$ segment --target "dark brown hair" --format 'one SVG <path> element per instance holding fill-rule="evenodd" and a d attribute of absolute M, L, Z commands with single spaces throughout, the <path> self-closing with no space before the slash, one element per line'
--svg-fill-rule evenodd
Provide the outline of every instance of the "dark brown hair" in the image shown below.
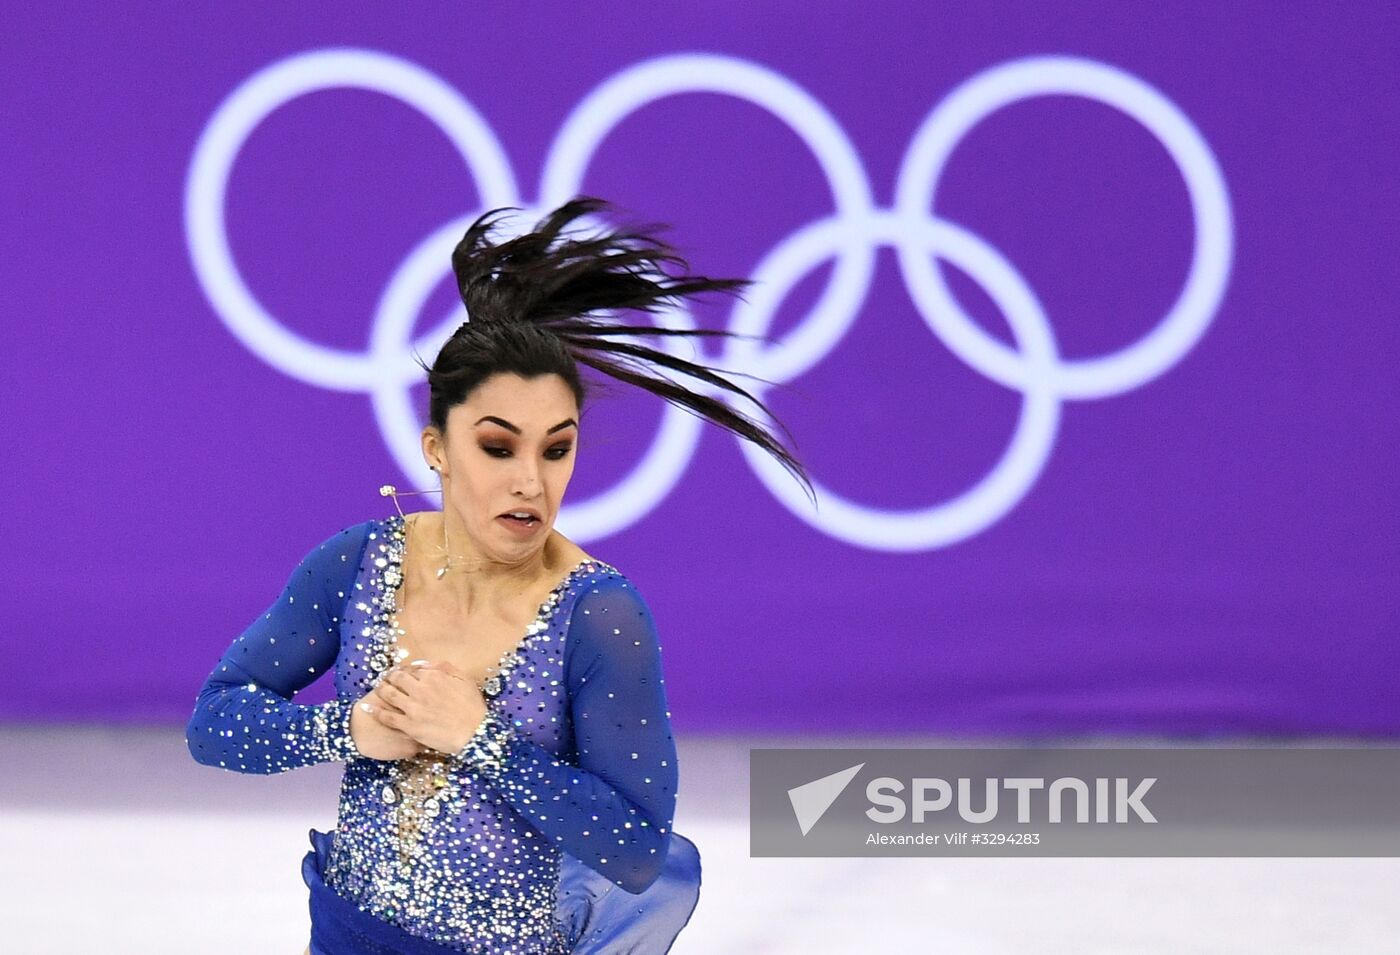
<path fill-rule="evenodd" d="M 815 500 L 811 482 L 800 462 L 761 425 L 712 397 L 694 392 L 648 369 L 648 363 L 697 379 L 752 401 L 777 420 L 758 399 L 714 370 L 632 341 L 613 340 L 615 336 L 742 336 L 734 332 L 699 329 L 671 329 L 603 321 L 597 314 L 629 311 L 655 312 L 676 301 L 707 292 L 737 293 L 751 283 L 744 279 L 714 279 L 688 273 L 689 263 L 654 233 L 665 226 L 649 226 L 584 235 L 564 231 L 576 219 L 611 208 L 604 200 L 579 196 L 550 213 L 530 232 L 505 241 L 492 241 L 497 219 L 514 207 L 492 209 L 474 221 L 452 253 L 452 264 L 468 318 L 442 347 L 431 368 L 418 359 L 429 375 L 429 422 L 445 434 L 448 409 L 463 402 L 480 383 L 495 373 L 515 373 L 527 378 L 556 373 L 567 383 L 582 410 L 588 390 L 576 366 L 581 363 L 615 379 L 636 386 L 714 422 L 774 455 Z M 662 268 L 667 264 L 682 274 L 670 275 Z"/>

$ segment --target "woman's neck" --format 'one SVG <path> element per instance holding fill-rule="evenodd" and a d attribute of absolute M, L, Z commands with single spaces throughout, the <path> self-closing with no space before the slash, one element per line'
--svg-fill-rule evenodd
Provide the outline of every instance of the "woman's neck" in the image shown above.
<path fill-rule="evenodd" d="M 405 574 L 411 577 L 414 591 L 421 593 L 426 589 L 453 594 L 451 601 L 465 613 L 487 608 L 511 608 L 517 606 L 521 597 L 536 591 L 544 580 L 552 581 L 566 571 L 557 532 L 551 532 L 543 547 L 514 564 L 484 558 L 463 545 L 469 543 L 464 533 L 452 534 L 449 525 L 447 538 L 452 550 L 444 551 L 443 512 L 425 511 L 409 515 L 407 523 Z"/>

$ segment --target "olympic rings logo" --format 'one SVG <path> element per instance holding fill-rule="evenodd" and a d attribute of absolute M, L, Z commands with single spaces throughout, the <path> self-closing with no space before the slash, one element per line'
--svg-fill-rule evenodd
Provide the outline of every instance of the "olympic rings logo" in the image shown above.
<path fill-rule="evenodd" d="M 964 81 L 928 114 L 916 132 L 899 170 L 892 208 L 877 208 L 858 151 L 824 106 L 793 81 L 757 63 L 711 54 L 668 55 L 639 63 L 607 79 L 576 105 L 551 145 L 535 204 L 524 202 L 501 143 L 475 108 L 440 77 L 411 62 L 374 50 L 336 49 L 307 52 L 270 64 L 239 85 L 215 111 L 197 142 L 186 183 L 185 226 L 194 270 L 216 313 L 244 345 L 276 369 L 314 386 L 370 394 L 380 431 L 404 474 L 427 486 L 409 388 L 423 377 L 409 351 L 413 323 L 433 289 L 447 275 L 450 249 L 479 211 L 446 223 L 419 243 L 390 278 L 374 311 L 369 349 L 358 354 L 308 341 L 279 323 L 248 289 L 232 258 L 225 227 L 224 202 L 230 170 L 247 137 L 274 109 L 320 89 L 349 88 L 380 92 L 416 109 L 443 130 L 475 178 L 484 208 L 508 205 L 548 211 L 577 194 L 595 150 L 623 119 L 654 100 L 695 91 L 748 100 L 783 121 L 810 148 L 830 186 L 834 212 L 784 238 L 755 268 L 749 301 L 735 304 L 730 329 L 764 337 L 781 303 L 805 275 L 831 259 L 833 275 L 809 314 L 775 344 L 728 338 L 721 366 L 782 384 L 802 375 L 833 349 L 853 324 L 873 278 L 878 248 L 893 247 L 908 291 L 931 332 L 963 362 L 986 377 L 1024 395 L 1018 422 L 1002 456 L 981 480 L 955 498 L 920 509 L 893 511 L 849 501 L 817 485 L 819 508 L 814 508 L 780 464 L 747 441 L 738 442 L 756 475 L 781 504 L 812 527 L 845 542 L 878 551 L 915 552 L 948 546 L 984 531 L 1016 506 L 1034 484 L 1054 444 L 1062 401 L 1106 398 L 1145 385 L 1180 361 L 1208 328 L 1221 303 L 1233 255 L 1233 222 L 1224 176 L 1203 137 L 1176 105 L 1141 79 L 1099 61 L 1059 56 L 1023 58 L 995 66 Z M 983 119 L 1014 102 L 1046 95 L 1076 95 L 1117 108 L 1156 136 L 1182 174 L 1194 216 L 1194 249 L 1179 297 L 1149 334 L 1115 353 L 1079 360 L 1061 359 L 1049 319 L 1031 287 L 997 250 L 967 229 L 931 213 L 944 167 L 960 140 Z M 559 527 L 577 540 L 596 540 L 635 524 L 662 500 L 685 472 L 697 445 L 702 421 L 668 403 L 658 434 L 632 473 L 606 492 L 562 508 Z M 981 328 L 962 308 L 933 263 L 939 257 L 979 283 L 1009 322 L 1016 345 L 1011 349 Z M 420 354 L 432 355 L 462 320 L 457 312 L 411 343 Z M 692 318 L 679 308 L 657 318 L 676 327 L 696 327 Z"/>

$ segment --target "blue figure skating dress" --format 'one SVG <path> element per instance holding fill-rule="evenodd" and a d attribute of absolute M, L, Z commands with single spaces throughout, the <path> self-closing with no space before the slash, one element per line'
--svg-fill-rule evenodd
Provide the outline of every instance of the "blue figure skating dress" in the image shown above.
<path fill-rule="evenodd" d="M 312 550 L 297 567 L 277 601 L 230 645 L 199 692 L 185 738 L 197 762 L 242 773 L 273 774 L 316 763 L 345 762 L 336 825 L 329 833 L 313 829 L 301 872 L 309 889 L 312 955 L 608 953 L 665 953 L 689 919 L 700 894 L 700 859 L 694 844 L 671 830 L 679 777 L 663 682 L 658 637 L 648 606 L 626 575 L 596 559 L 577 564 L 554 588 L 517 646 L 506 654 L 484 686 L 488 713 L 470 743 L 457 755 L 426 752 L 407 760 L 381 761 L 359 755 L 349 730 L 352 708 L 400 659 L 394 616 L 405 545 L 405 520 L 397 515 L 348 527 Z M 293 695 L 333 668 L 336 698 L 321 704 L 293 703 Z"/>

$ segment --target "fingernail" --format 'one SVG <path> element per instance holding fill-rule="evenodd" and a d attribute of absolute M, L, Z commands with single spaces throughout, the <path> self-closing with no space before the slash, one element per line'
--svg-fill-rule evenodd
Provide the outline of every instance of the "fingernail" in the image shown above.
<path fill-rule="evenodd" d="M 361 702 L 359 705 L 362 710 L 369 713 L 373 713 L 374 712 L 373 708 L 371 704 L 367 702 Z"/>
<path fill-rule="evenodd" d="M 422 659 L 410 661 L 410 665 L 415 666 L 423 666 L 427 665 L 428 661 Z"/>

